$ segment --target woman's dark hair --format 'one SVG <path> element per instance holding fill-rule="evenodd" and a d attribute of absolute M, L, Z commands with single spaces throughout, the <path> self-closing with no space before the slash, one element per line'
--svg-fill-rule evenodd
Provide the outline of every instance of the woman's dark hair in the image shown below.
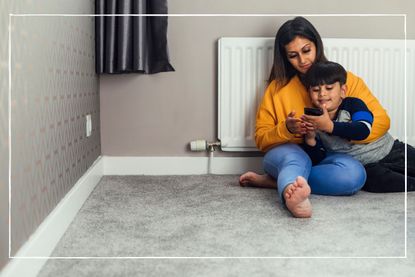
<path fill-rule="evenodd" d="M 322 85 L 334 84 L 334 83 L 338 82 L 343 86 L 346 82 L 347 76 L 347 72 L 340 64 L 333 62 L 327 61 L 325 62 L 318 62 L 313 64 L 309 69 L 305 75 L 303 79 L 303 83 L 308 90 L 311 87 Z"/>
<path fill-rule="evenodd" d="M 313 42 L 316 47 L 316 57 L 315 62 L 324 61 L 328 61 L 324 54 L 324 50 L 322 40 L 319 34 L 312 24 L 308 20 L 303 17 L 295 17 L 295 18 L 284 23 L 277 32 L 275 39 L 273 64 L 268 81 L 270 83 L 275 79 L 280 87 L 285 86 L 289 81 L 297 72 L 288 60 L 285 49 L 285 46 L 295 39 L 294 38 L 298 36 L 303 37 Z"/>

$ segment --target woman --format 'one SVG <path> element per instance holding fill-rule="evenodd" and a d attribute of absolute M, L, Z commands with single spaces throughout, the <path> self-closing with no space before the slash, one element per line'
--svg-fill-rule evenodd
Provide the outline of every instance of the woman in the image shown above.
<path fill-rule="evenodd" d="M 314 62 L 327 61 L 320 35 L 311 23 L 303 17 L 297 17 L 284 23 L 277 32 L 275 40 L 273 67 L 268 81 L 269 83 L 257 112 L 255 138 L 258 148 L 266 153 L 263 162 L 265 175 L 259 175 L 253 172 L 247 172 L 240 177 L 241 186 L 250 185 L 261 187 L 277 188 L 282 201 L 294 217 L 310 217 L 312 213 L 311 204 L 308 198 L 310 193 L 326 195 L 353 195 L 362 188 L 366 179 L 365 169 L 357 160 L 345 154 L 330 154 L 318 165 L 313 167 L 309 157 L 298 144 L 302 143 L 302 138 L 308 128 L 314 127 L 299 119 L 303 112 L 304 107 L 311 107 L 309 96 L 302 82 L 302 78 Z M 347 96 L 361 98 L 372 112 L 374 116 L 374 122 L 370 136 L 365 140 L 357 143 L 365 143 L 373 141 L 385 134 L 389 128 L 390 120 L 386 112 L 361 79 L 348 71 L 347 80 L 348 91 Z"/>

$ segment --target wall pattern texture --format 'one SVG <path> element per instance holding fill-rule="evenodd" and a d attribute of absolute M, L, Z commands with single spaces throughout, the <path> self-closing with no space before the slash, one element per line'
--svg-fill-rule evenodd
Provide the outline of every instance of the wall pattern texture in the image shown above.
<path fill-rule="evenodd" d="M 8 158 L 9 160 L 8 151 L 8 62 L 8 44 L 6 43 L 8 40 L 8 13 L 11 0 L 7 1 L 0 1 L 0 270 L 7 261 L 8 253 L 8 194 Z"/>
<path fill-rule="evenodd" d="M 94 19 L 90 17 L 79 17 L 13 16 L 11 23 L 11 181 L 11 254 L 14 255 L 56 205 L 60 201 L 92 164 L 101 153 L 100 138 L 99 86 L 98 77 L 95 73 Z M 88 14 L 94 12 L 94 1 L 68 1 L 41 1 L 37 2 L 27 0 L 16 3 L 9 1 L 5 11 L 16 13 L 61 13 Z M 1 116 L 0 133 L 2 153 L 8 150 L 8 104 L 8 69 L 8 47 L 3 48 L 2 42 L 1 55 L 2 74 L 1 85 Z M 6 245 L 4 233 L 8 233 L 8 225 L 1 224 L 0 237 L 1 244 L 0 269 L 6 259 L 3 255 L 8 253 L 8 237 Z M 8 202 L 8 189 L 3 189 L 8 183 L 3 171 L 0 182 L 1 196 L 0 203 Z M 86 138 L 85 125 L 85 117 L 88 113 L 92 116 L 92 135 Z M 1 37 L 7 40 L 8 14 L 5 22 L 2 12 Z M 0 217 L 2 223 L 7 221 L 8 206 L 5 211 L 2 206 Z M 2 167 L 8 162 L 2 157 Z"/>

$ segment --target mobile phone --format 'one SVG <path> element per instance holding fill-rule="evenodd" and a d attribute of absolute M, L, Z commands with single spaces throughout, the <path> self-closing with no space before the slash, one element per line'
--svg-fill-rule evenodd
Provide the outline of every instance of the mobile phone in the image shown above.
<path fill-rule="evenodd" d="M 305 107 L 304 110 L 304 114 L 309 115 L 315 116 L 319 116 L 323 114 L 323 111 L 321 109 L 317 108 L 313 108 Z"/>

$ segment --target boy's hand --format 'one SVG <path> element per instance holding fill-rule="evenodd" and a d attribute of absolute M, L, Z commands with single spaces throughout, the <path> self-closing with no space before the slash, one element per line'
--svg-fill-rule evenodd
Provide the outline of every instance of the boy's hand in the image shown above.
<path fill-rule="evenodd" d="M 305 143 L 310 146 L 315 146 L 317 144 L 316 139 L 316 132 L 314 131 L 309 131 L 305 134 L 304 139 Z"/>
<path fill-rule="evenodd" d="M 324 114 L 320 116 L 302 115 L 301 119 L 306 122 L 311 123 L 314 127 L 315 129 L 323 131 L 327 133 L 332 133 L 334 127 L 334 123 L 331 120 L 325 105 L 323 105 L 322 109 Z"/>

